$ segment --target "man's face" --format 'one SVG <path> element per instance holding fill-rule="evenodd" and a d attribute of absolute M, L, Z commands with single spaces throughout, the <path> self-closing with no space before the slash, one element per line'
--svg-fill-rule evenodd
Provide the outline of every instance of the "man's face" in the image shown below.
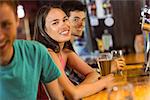
<path fill-rule="evenodd" d="M 2 60 L 10 58 L 10 53 L 12 53 L 13 49 L 13 43 L 16 36 L 16 33 L 18 24 L 18 20 L 17 20 L 15 15 L 11 7 L 4 3 L 5 4 L 0 4 L 0 63 L 3 62 Z"/>
<path fill-rule="evenodd" d="M 71 25 L 72 35 L 80 37 L 82 36 L 82 33 L 85 26 L 85 17 L 86 15 L 84 11 L 71 11 L 70 13 L 69 20 Z"/>

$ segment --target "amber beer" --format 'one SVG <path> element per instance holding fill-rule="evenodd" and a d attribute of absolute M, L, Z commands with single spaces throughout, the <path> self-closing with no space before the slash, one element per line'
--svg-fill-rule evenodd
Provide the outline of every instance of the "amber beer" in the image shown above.
<path fill-rule="evenodd" d="M 99 59 L 98 62 L 99 69 L 102 71 L 100 72 L 102 76 L 105 76 L 111 73 L 111 60 L 105 59 Z"/>

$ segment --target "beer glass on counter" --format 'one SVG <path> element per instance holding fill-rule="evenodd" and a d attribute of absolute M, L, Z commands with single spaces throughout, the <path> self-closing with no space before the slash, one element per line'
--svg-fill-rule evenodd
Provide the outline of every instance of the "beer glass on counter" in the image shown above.
<path fill-rule="evenodd" d="M 100 53 L 99 57 L 97 58 L 97 62 L 99 70 L 100 70 L 100 74 L 103 76 L 105 76 L 111 73 L 111 68 L 112 54 L 108 52 L 106 53 Z"/>
<path fill-rule="evenodd" d="M 124 70 L 113 70 L 114 75 L 115 77 L 115 81 L 118 82 L 126 82 L 127 78 L 127 72 L 125 66 L 119 66 L 124 68 L 122 69 Z M 123 50 L 112 50 L 111 53 L 113 57 L 113 60 L 118 59 L 124 56 L 123 53 L 124 55 Z"/>
<path fill-rule="evenodd" d="M 111 53 L 113 57 L 113 60 L 123 57 L 123 51 L 121 50 L 112 50 Z M 116 70 L 113 72 L 121 75 L 123 75 L 123 74 L 122 70 Z M 120 66 L 123 67 L 125 66 Z"/>
<path fill-rule="evenodd" d="M 113 73 L 115 77 L 116 82 L 117 81 L 122 80 L 126 81 L 126 70 L 121 71 L 123 70 L 119 70 L 116 68 L 118 67 L 111 64 L 115 62 L 114 60 L 119 59 L 117 58 L 123 57 L 123 51 L 121 50 L 114 50 L 110 52 L 100 53 L 98 58 L 97 59 L 97 64 L 100 71 L 100 74 L 103 76 L 105 76 L 111 73 Z M 121 67 L 126 67 L 124 66 L 123 66 Z"/>

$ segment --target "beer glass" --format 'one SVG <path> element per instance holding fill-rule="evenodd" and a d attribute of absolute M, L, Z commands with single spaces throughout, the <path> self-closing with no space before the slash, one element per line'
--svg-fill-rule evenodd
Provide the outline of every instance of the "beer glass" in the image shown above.
<path fill-rule="evenodd" d="M 127 74 L 126 70 L 116 70 L 114 71 L 113 71 L 115 78 L 116 81 L 121 81 L 119 80 L 126 81 L 126 74 Z M 112 50 L 111 53 L 113 57 L 113 60 L 123 57 L 123 51 L 121 50 Z M 126 66 L 122 66 L 120 67 L 124 67 Z"/>
<path fill-rule="evenodd" d="M 108 52 L 109 53 L 100 53 L 99 57 L 97 58 L 97 62 L 100 72 L 101 75 L 104 76 L 105 76 L 111 73 L 111 64 L 112 58 L 112 54 Z"/>
<path fill-rule="evenodd" d="M 121 50 L 112 50 L 111 53 L 113 57 L 113 60 L 123 57 L 123 51 Z M 117 73 L 122 74 L 122 71 L 120 70 L 117 71 L 119 72 Z M 124 67 L 123 65 L 122 67 Z"/>

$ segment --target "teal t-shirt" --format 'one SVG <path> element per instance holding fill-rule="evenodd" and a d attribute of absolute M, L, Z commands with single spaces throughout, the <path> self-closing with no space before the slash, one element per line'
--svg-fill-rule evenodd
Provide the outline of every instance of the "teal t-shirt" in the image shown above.
<path fill-rule="evenodd" d="M 46 83 L 50 82 L 54 80 L 60 76 L 60 72 L 57 67 L 54 63 L 47 50 L 44 46 L 39 43 L 35 41 L 16 40 L 14 43 L 14 55 L 9 65 L 3 66 L 0 65 L 0 100 L 36 100 L 37 93 L 38 89 L 38 85 L 39 81 Z"/>

